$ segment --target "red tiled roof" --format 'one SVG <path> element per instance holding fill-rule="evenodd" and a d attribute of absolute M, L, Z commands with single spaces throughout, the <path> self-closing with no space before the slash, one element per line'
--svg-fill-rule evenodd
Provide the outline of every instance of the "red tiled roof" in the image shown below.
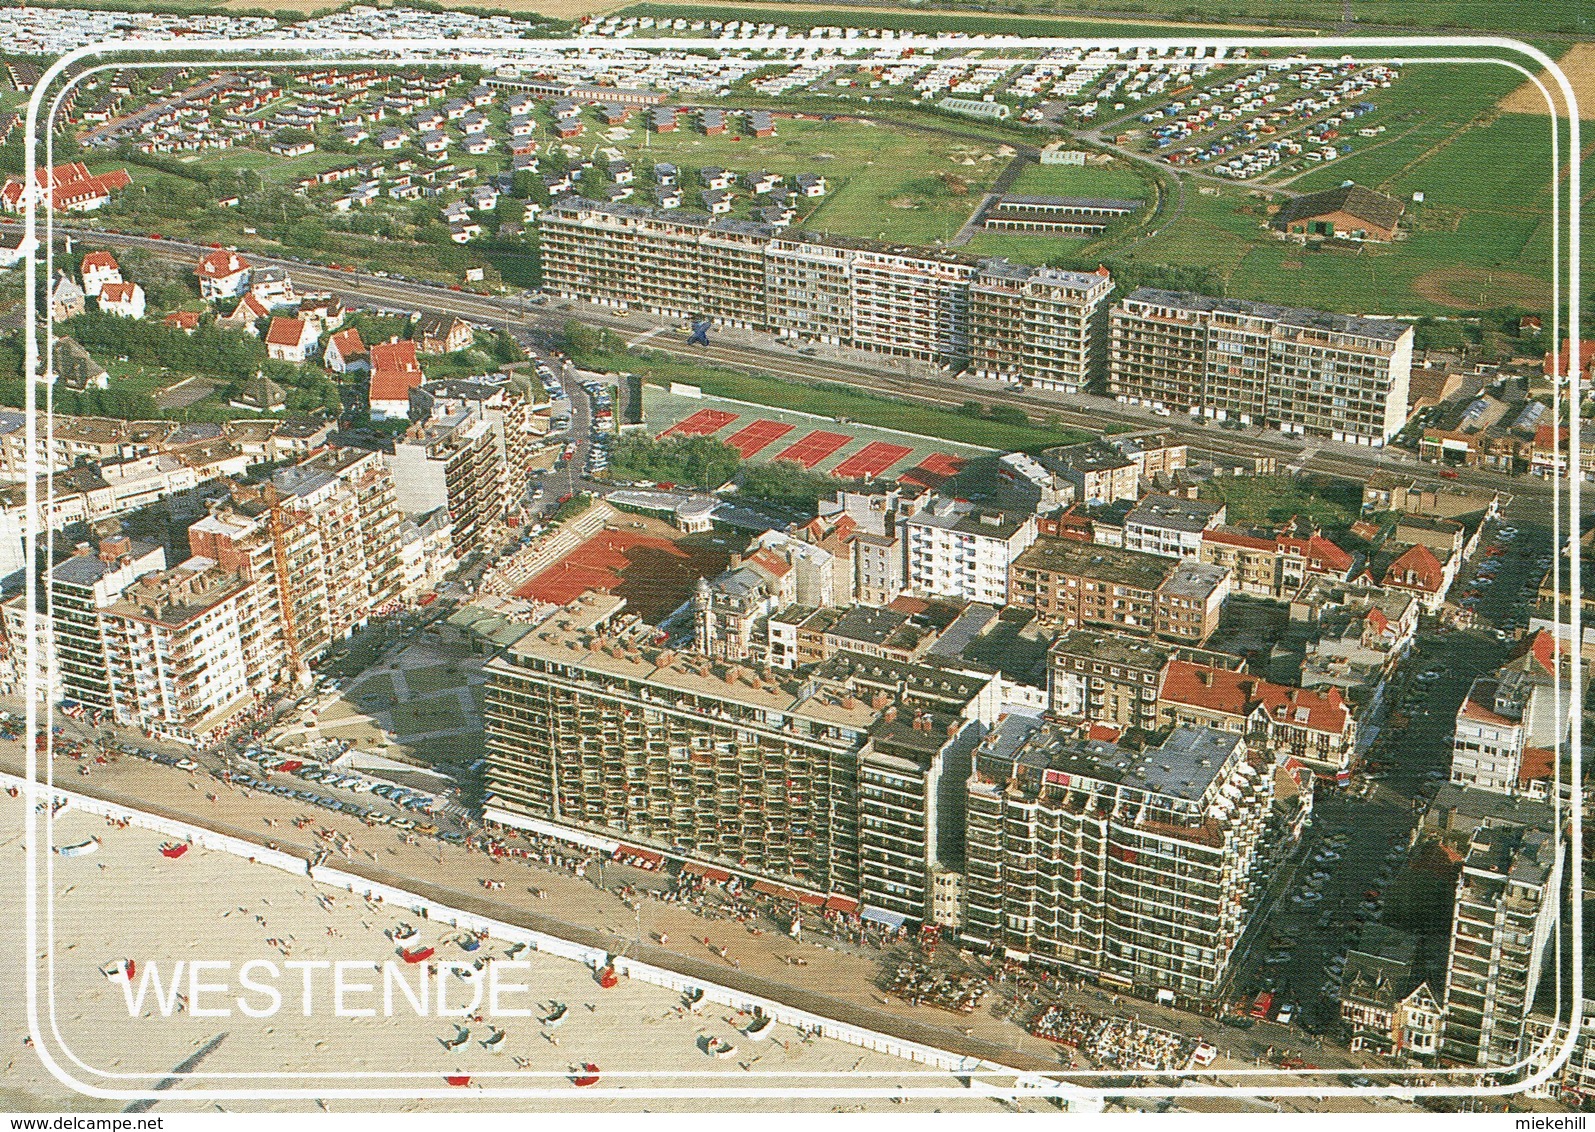
<path fill-rule="evenodd" d="M 1431 550 L 1425 545 L 1415 544 L 1387 566 L 1382 585 L 1419 589 L 1429 593 L 1438 593 L 1444 583 L 1444 568 Z"/>
<path fill-rule="evenodd" d="M 1474 721 L 1498 726 L 1511 727 L 1516 726 L 1518 722 L 1501 715 L 1492 708 L 1498 684 L 1494 679 L 1479 678 L 1470 689 L 1460 709 L 1460 716 Z"/>
<path fill-rule="evenodd" d="M 793 568 L 787 563 L 763 547 L 746 558 L 746 563 L 758 566 L 777 578 L 785 576 Z"/>
<path fill-rule="evenodd" d="M 81 264 L 81 270 L 85 275 L 92 269 L 106 269 L 119 270 L 119 265 L 111 253 L 104 251 L 93 251 L 84 255 Z"/>
<path fill-rule="evenodd" d="M 248 269 L 250 265 L 241 255 L 221 249 L 216 249 L 206 254 L 199 259 L 196 269 L 196 275 L 208 278 L 225 278 Z"/>
<path fill-rule="evenodd" d="M 338 354 L 346 360 L 366 355 L 367 351 L 359 332 L 358 328 L 351 327 L 333 334 L 330 338 L 328 346 L 329 350 L 335 347 Z"/>
<path fill-rule="evenodd" d="M 116 304 L 132 301 L 134 284 L 124 282 L 122 283 L 107 283 L 102 287 L 99 297 L 102 304 Z"/>
<path fill-rule="evenodd" d="M 1553 775 L 1555 755 L 1554 750 L 1537 747 L 1525 747 L 1519 767 L 1519 782 L 1525 784 L 1538 780 L 1549 780 Z"/>
<path fill-rule="evenodd" d="M 421 385 L 422 371 L 417 359 L 415 341 L 404 340 L 373 345 L 369 350 L 372 373 L 369 385 L 369 398 L 370 402 L 385 401 L 407 401 L 410 390 Z"/>
<path fill-rule="evenodd" d="M 1522 647 L 1512 655 L 1514 660 L 1529 656 L 1548 675 L 1555 676 L 1557 672 L 1557 658 L 1565 651 L 1552 630 L 1540 629 L 1526 639 Z"/>
<path fill-rule="evenodd" d="M 1160 699 L 1238 718 L 1250 717 L 1260 706 L 1272 721 L 1300 726 L 1313 730 L 1339 734 L 1345 730 L 1351 714 L 1337 688 L 1322 692 L 1276 684 L 1253 675 L 1174 659 L 1166 667 Z"/>
<path fill-rule="evenodd" d="M 247 292 L 243 295 L 238 307 L 233 311 L 233 317 L 237 317 L 240 310 L 244 311 L 252 322 L 269 314 L 269 309 L 251 293 Z"/>
<path fill-rule="evenodd" d="M 1552 451 L 1556 449 L 1559 442 L 1566 442 L 1570 436 L 1570 430 L 1564 426 L 1557 427 L 1547 423 L 1539 425 L 1536 429 L 1533 443 L 1534 447 L 1543 451 Z"/>
<path fill-rule="evenodd" d="M 304 342 L 308 328 L 306 323 L 296 318 L 280 317 L 272 317 L 265 339 L 267 345 L 286 346 L 299 346 Z"/>
<path fill-rule="evenodd" d="M 1202 540 L 1256 550 L 1272 550 L 1276 547 L 1274 541 L 1235 527 L 1220 526 L 1202 531 Z"/>
<path fill-rule="evenodd" d="M 163 319 L 164 324 L 184 330 L 197 329 L 199 319 L 198 313 L 190 311 L 174 311 L 166 314 Z"/>
<path fill-rule="evenodd" d="M 1554 375 L 1559 361 L 1562 376 L 1566 376 L 1570 360 L 1576 351 L 1573 340 L 1565 340 L 1559 358 L 1548 351 L 1545 356 L 1542 370 L 1547 376 Z M 1578 365 L 1580 373 L 1587 372 L 1595 361 L 1595 340 L 1580 340 L 1577 345 Z"/>
<path fill-rule="evenodd" d="M 1307 560 L 1310 566 L 1323 568 L 1343 574 L 1353 566 L 1353 556 L 1323 536 L 1315 534 L 1306 539 L 1284 536 L 1278 538 L 1278 548 L 1294 550 Z"/>

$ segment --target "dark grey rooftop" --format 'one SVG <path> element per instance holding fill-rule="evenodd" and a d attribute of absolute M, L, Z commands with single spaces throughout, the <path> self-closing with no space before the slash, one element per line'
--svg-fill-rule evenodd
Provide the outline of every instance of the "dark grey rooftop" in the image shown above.
<path fill-rule="evenodd" d="M 1259 302 L 1140 287 L 1123 300 L 1188 310 L 1235 314 L 1320 331 L 1349 334 L 1391 342 L 1410 332 L 1411 328 L 1406 323 L 1395 320 L 1372 319 L 1301 308 L 1294 308 Z"/>
<path fill-rule="evenodd" d="M 1127 514 L 1125 522 L 1191 533 L 1203 531 L 1222 505 L 1161 494 L 1150 494 L 1144 498 Z"/>

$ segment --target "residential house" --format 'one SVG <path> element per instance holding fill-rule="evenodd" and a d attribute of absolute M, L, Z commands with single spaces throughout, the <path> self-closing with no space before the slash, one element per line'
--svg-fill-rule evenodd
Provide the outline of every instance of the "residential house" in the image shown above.
<path fill-rule="evenodd" d="M 86 298 L 81 286 L 62 270 L 50 295 L 50 307 L 53 320 L 63 321 L 84 313 L 86 309 Z"/>
<path fill-rule="evenodd" d="M 145 294 L 141 286 L 135 282 L 105 283 L 99 293 L 98 300 L 100 312 L 127 318 L 143 318 L 145 311 Z"/>
<path fill-rule="evenodd" d="M 318 339 L 318 331 L 315 323 L 297 318 L 276 316 L 272 317 L 265 337 L 268 355 L 273 359 L 298 364 L 306 362 Z"/>
<path fill-rule="evenodd" d="M 422 315 L 417 321 L 412 336 L 420 352 L 427 354 L 438 354 L 449 353 L 468 348 L 474 340 L 474 333 L 469 323 L 457 317 L 431 313 Z"/>
<path fill-rule="evenodd" d="M 417 356 L 417 343 L 412 340 L 395 339 L 373 345 L 369 350 L 370 377 L 368 401 L 371 418 L 376 421 L 409 418 L 410 391 L 421 384 L 422 372 Z"/>
<path fill-rule="evenodd" d="M 337 373 L 359 372 L 369 370 L 369 354 L 357 327 L 351 327 L 332 334 L 329 338 L 323 354 L 323 360 L 327 369 Z"/>
<path fill-rule="evenodd" d="M 108 251 L 92 251 L 83 256 L 80 267 L 83 291 L 87 297 L 97 297 L 105 283 L 120 283 L 124 281 L 117 261 Z"/>

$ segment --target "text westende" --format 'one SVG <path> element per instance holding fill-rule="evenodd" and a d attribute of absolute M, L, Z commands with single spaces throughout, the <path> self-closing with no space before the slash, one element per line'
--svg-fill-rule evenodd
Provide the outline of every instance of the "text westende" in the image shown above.
<path fill-rule="evenodd" d="M 157 962 L 137 963 L 133 979 L 120 972 L 112 980 L 121 984 L 130 1016 L 169 1016 L 184 1012 L 196 1017 L 272 1017 L 295 1002 L 302 1016 L 363 1017 L 394 1016 L 395 1009 L 418 1016 L 524 1018 L 534 1015 L 526 1005 L 533 988 L 524 982 L 512 981 L 514 971 L 530 969 L 529 962 L 485 959 L 478 968 L 473 961 L 435 960 L 417 964 L 367 960 L 289 960 L 253 959 L 240 963 L 224 960 L 175 960 L 163 974 Z M 146 1000 L 154 1009 L 146 1015 Z"/>

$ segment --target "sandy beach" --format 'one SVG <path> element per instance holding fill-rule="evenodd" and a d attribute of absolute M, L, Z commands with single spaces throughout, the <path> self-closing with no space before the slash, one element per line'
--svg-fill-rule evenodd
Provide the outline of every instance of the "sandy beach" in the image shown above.
<path fill-rule="evenodd" d="M 532 1017 L 437 1017 L 432 999 L 424 1016 L 398 991 L 388 1014 L 380 972 L 361 969 L 346 980 L 346 1009 L 371 1008 L 369 1018 L 336 1015 L 331 968 L 292 969 L 273 980 L 257 965 L 257 977 L 279 989 L 284 1003 L 266 1017 L 248 1017 L 243 1002 L 262 1012 L 271 1000 L 240 985 L 238 969 L 245 961 L 395 964 L 413 985 L 420 979 L 390 935 L 406 921 L 417 931 L 408 949 L 435 948 L 434 960 L 510 962 L 505 942 L 489 939 L 467 953 L 459 931 L 274 868 L 195 847 L 176 860 L 161 855 L 162 836 L 67 809 L 54 822 L 58 846 L 100 838 L 100 850 L 77 857 L 50 856 L 54 920 L 47 953 L 53 958 L 55 1050 L 81 1079 L 117 1088 L 169 1087 L 158 1110 L 210 1109 L 217 1101 L 182 1098 L 187 1089 L 283 1088 L 321 1092 L 377 1087 L 405 1091 L 407 1099 L 326 1099 L 320 1107 L 416 1111 L 457 1109 L 483 1103 L 529 1109 L 655 1110 L 750 1107 L 794 1111 L 845 1109 L 990 1111 L 1013 1106 L 974 1094 L 894 1103 L 889 1094 L 902 1089 L 962 1089 L 953 1074 L 778 1025 L 760 1042 L 744 1035 L 753 1017 L 711 1005 L 694 1014 L 675 991 L 627 978 L 607 990 L 578 962 L 524 950 L 500 987 L 525 984 L 527 992 L 502 995 L 503 1009 L 528 1009 Z M 27 1044 L 23 1017 L 7 1012 L 8 1088 L 28 1107 L 120 1107 L 127 1102 L 83 1102 L 50 1075 Z M 770 1089 L 788 1093 L 859 1086 L 888 1092 L 874 1099 L 792 1095 L 778 1100 L 623 1096 L 627 1090 Z M 149 979 L 152 964 L 169 996 L 174 962 L 216 961 L 200 981 L 231 984 L 163 1011 Z M 12 803 L 0 815 L 0 883 L 19 893 L 23 883 L 22 814 Z M 101 971 L 131 957 L 146 997 L 130 1015 L 126 983 Z M 227 1108 L 314 1109 L 319 1102 L 306 1098 L 218 1102 Z M 21 953 L 22 919 L 8 916 L 0 944 Z M 504 1098 L 481 1091 L 504 1088 L 550 1090 L 554 1097 Z M 600 1066 L 600 1083 L 586 1089 L 573 1084 L 587 1062 Z M 448 974 L 450 1005 L 469 999 L 468 983 Z M 311 1017 L 303 1015 L 305 978 L 312 980 Z M 734 1055 L 715 1058 L 710 1042 L 736 1046 Z M 566 1010 L 557 1027 L 542 1022 L 562 1004 Z M 190 1075 L 173 1081 L 173 1070 L 186 1062 Z M 222 1008 L 230 1016 L 200 1016 Z"/>

